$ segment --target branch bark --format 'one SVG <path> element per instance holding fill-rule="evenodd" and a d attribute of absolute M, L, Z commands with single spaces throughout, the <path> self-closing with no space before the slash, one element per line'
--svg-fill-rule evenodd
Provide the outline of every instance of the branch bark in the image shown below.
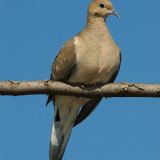
<path fill-rule="evenodd" d="M 0 95 L 4 96 L 5 95 L 16 96 L 27 95 L 44 94 L 63 95 L 81 97 L 86 97 L 90 98 L 97 97 L 156 97 L 160 98 L 160 84 L 145 84 L 127 83 L 123 83 L 115 84 L 117 83 L 108 84 L 101 86 L 84 86 L 76 84 L 66 84 L 61 82 L 45 81 L 34 81 L 28 82 L 8 81 L 3 81 L 5 82 L 0 82 Z"/>

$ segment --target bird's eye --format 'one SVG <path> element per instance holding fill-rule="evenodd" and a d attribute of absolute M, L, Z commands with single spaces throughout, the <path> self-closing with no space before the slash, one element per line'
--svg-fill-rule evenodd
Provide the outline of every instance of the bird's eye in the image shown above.
<path fill-rule="evenodd" d="M 104 8 L 106 6 L 103 4 L 98 5 L 102 8 Z"/>

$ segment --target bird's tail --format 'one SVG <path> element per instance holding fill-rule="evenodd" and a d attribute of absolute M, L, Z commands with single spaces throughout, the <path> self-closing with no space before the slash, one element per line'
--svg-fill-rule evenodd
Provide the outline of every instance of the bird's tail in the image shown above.
<path fill-rule="evenodd" d="M 55 102 L 55 116 L 53 125 L 52 130 L 50 148 L 50 160 L 62 160 L 67 144 L 68 141 L 74 124 L 76 119 L 77 115 L 79 112 L 81 106 L 84 102 L 80 99 L 73 97 L 57 96 Z"/>
<path fill-rule="evenodd" d="M 53 124 L 51 138 L 49 154 L 50 156 L 50 160 L 62 160 L 67 144 L 68 141 L 72 130 L 73 124 L 69 124 L 68 126 L 68 124 L 64 126 L 61 125 L 59 121 L 55 121 Z"/>

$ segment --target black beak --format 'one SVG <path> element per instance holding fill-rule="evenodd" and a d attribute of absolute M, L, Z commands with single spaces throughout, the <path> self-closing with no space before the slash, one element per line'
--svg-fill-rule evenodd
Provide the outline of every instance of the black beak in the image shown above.
<path fill-rule="evenodd" d="M 119 18 L 120 18 L 120 16 L 115 10 L 111 10 L 110 13 L 110 14 L 114 15 Z"/>

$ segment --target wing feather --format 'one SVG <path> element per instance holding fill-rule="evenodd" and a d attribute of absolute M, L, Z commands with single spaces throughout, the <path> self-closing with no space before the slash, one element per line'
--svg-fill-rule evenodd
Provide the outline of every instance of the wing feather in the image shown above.
<path fill-rule="evenodd" d="M 50 78 L 50 80 L 57 81 L 66 82 L 72 74 L 74 71 L 76 67 L 76 55 L 75 50 L 74 39 L 70 39 L 72 40 L 67 41 L 61 49 L 56 57 L 54 62 L 52 66 L 52 70 Z M 46 104 L 47 105 L 53 100 L 54 102 L 54 97 L 53 95 L 49 95 Z"/>

